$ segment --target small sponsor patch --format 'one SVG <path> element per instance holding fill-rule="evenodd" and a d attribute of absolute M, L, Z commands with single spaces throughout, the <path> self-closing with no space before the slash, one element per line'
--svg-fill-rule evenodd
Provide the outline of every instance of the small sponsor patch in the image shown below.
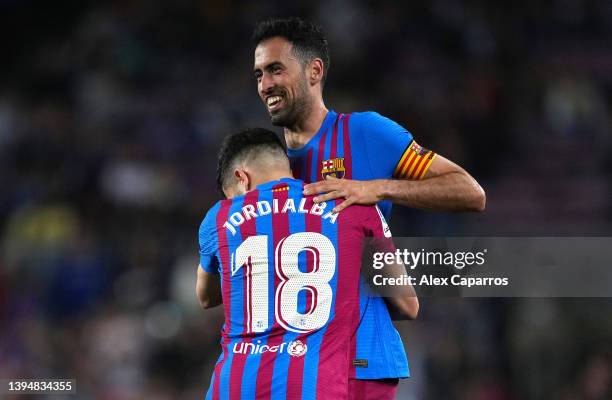
<path fill-rule="evenodd" d="M 367 368 L 368 366 L 368 360 L 366 359 L 354 359 L 353 361 L 353 365 L 354 367 Z"/>
<path fill-rule="evenodd" d="M 299 340 L 283 342 L 278 345 L 272 346 L 265 344 L 261 345 L 261 339 L 253 342 L 240 342 L 234 343 L 232 351 L 236 354 L 252 355 L 268 353 L 269 352 L 282 354 L 286 352 L 293 357 L 300 357 L 306 354 L 307 350 L 307 345 Z"/>
<path fill-rule="evenodd" d="M 392 237 L 392 234 L 388 225 L 385 218 L 384 217 L 377 204 L 375 207 L 380 218 L 382 226 L 384 236 L 388 238 Z"/>

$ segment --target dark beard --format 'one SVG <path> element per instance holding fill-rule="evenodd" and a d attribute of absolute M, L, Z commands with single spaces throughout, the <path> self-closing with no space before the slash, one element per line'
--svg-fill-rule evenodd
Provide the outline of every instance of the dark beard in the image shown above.
<path fill-rule="evenodd" d="M 291 128 L 297 125 L 308 113 L 310 109 L 310 106 L 305 96 L 301 96 L 298 100 L 287 105 L 284 109 L 273 115 L 271 115 L 271 121 L 272 125 L 282 127 Z"/>
<path fill-rule="evenodd" d="M 294 101 L 289 104 L 289 101 L 284 109 L 273 115 L 271 115 L 271 122 L 274 126 L 278 126 L 290 129 L 294 127 L 310 113 L 311 107 L 309 100 L 306 78 L 305 75 L 299 84 L 299 92 Z"/>

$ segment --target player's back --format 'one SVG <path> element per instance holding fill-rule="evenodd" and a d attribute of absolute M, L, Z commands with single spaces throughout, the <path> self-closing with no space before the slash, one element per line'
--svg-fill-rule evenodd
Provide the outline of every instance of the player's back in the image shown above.
<path fill-rule="evenodd" d="M 358 288 L 363 237 L 370 236 L 375 229 L 383 230 L 374 207 L 351 206 L 339 214 L 330 213 L 335 203 L 314 204 L 312 197 L 303 197 L 303 181 L 283 179 L 262 185 L 242 196 L 220 202 L 208 212 L 200 230 L 201 252 L 214 255 L 218 263 L 205 262 L 209 272 L 218 271 L 221 275 L 225 322 L 222 334 L 222 353 L 217 364 L 207 398 L 277 399 L 341 399 L 346 397 L 348 377 L 347 365 L 352 356 L 349 339 L 356 329 L 359 317 Z"/>

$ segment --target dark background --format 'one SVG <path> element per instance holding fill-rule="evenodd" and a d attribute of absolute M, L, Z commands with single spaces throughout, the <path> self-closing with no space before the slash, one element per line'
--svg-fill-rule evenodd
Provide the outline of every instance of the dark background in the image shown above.
<path fill-rule="evenodd" d="M 219 198 L 214 186 L 215 153 L 223 136 L 245 126 L 270 126 L 252 74 L 253 46 L 249 39 L 255 21 L 262 17 L 296 15 L 319 22 L 329 37 L 331 68 L 325 91 L 326 105 L 340 112 L 375 110 L 405 125 L 420 143 L 464 166 L 487 190 L 487 211 L 481 214 L 432 213 L 395 207 L 391 225 L 396 236 L 445 235 L 592 235 L 609 236 L 612 231 L 611 185 L 612 181 L 612 2 L 570 0 L 494 2 L 481 0 L 384 3 L 379 1 L 264 2 L 123 1 L 66 3 L 0 0 L 0 378 L 76 377 L 79 399 L 201 399 L 220 349 L 218 342 L 221 319 L 220 310 L 203 312 L 197 306 L 194 293 L 198 226 L 207 209 Z M 419 321 L 398 323 L 410 359 L 413 378 L 403 381 L 398 399 L 612 399 L 612 302 L 608 299 L 490 299 L 422 298 Z"/>

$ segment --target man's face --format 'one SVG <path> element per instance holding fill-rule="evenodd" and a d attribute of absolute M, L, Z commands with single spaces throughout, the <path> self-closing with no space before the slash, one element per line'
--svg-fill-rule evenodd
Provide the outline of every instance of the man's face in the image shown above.
<path fill-rule="evenodd" d="M 257 80 L 259 94 L 270 115 L 272 124 L 276 126 L 290 127 L 296 124 L 307 112 L 310 103 L 306 73 L 302 65 L 292 51 L 292 44 L 284 38 L 276 37 L 261 42 L 255 50 L 254 74 Z"/>

